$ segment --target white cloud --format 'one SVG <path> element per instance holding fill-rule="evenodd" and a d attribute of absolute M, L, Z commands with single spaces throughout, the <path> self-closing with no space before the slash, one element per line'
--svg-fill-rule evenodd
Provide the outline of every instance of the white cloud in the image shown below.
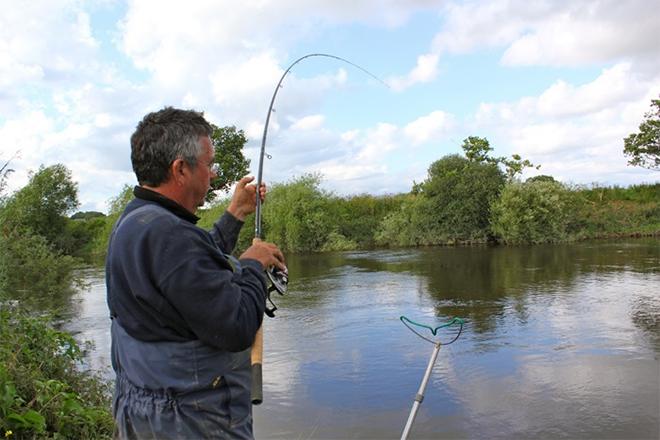
<path fill-rule="evenodd" d="M 387 80 L 387 82 L 395 91 L 402 91 L 413 85 L 420 83 L 424 83 L 432 81 L 437 76 L 438 70 L 438 55 L 432 54 L 425 54 L 418 57 L 416 66 L 405 76 L 401 77 L 392 77 Z"/>
<path fill-rule="evenodd" d="M 497 152 L 517 153 L 542 166 L 539 173 L 548 174 L 577 183 L 602 182 L 636 183 L 658 179 L 658 173 L 630 169 L 623 154 L 623 138 L 636 130 L 652 99 L 660 95 L 660 74 L 652 81 L 632 73 L 629 63 L 621 63 L 603 71 L 595 80 L 582 85 L 574 85 L 560 80 L 536 97 L 526 97 L 514 102 L 482 103 L 474 118 L 474 128 L 488 134 Z"/>
<path fill-rule="evenodd" d="M 323 115 L 318 114 L 304 117 L 296 120 L 291 126 L 291 130 L 315 130 L 321 128 L 325 119 Z"/>
<path fill-rule="evenodd" d="M 0 135 L 4 158 L 21 149 L 10 184 L 24 183 L 29 169 L 56 162 L 69 163 L 84 195 L 99 205 L 109 198 L 111 187 L 102 182 L 93 183 L 94 174 L 123 183 L 131 176 L 128 141 L 133 128 L 144 114 L 167 105 L 204 109 L 208 119 L 219 125 L 235 125 L 245 130 L 250 140 L 246 152 L 254 169 L 268 104 L 292 51 L 326 42 L 325 35 L 339 35 L 346 25 L 368 33 L 375 27 L 381 32 L 404 26 L 419 11 L 440 13 L 443 28 L 409 73 L 390 80 L 403 103 L 410 86 L 434 81 L 444 53 L 464 53 L 486 48 L 502 50 L 502 64 L 515 65 L 544 64 L 566 66 L 599 62 L 608 66 L 596 80 L 579 85 L 559 78 L 541 94 L 517 100 L 483 103 L 470 124 L 498 135 L 498 145 L 532 155 L 545 165 L 541 172 L 555 170 L 569 177 L 579 175 L 551 154 L 558 152 L 583 167 L 589 159 L 595 177 L 598 169 L 622 179 L 619 184 L 641 178 L 631 173 L 620 153 L 621 137 L 636 128 L 651 99 L 658 95 L 660 56 L 654 37 L 660 14 L 640 1 L 567 2 L 481 1 L 447 3 L 431 0 L 398 1 L 394 0 L 243 2 L 201 0 L 184 4 L 172 1 L 129 1 L 120 25 L 111 30 L 99 19 L 104 6 L 72 0 L 20 2 L 6 6 L 0 18 Z M 323 110 L 329 91 L 353 92 L 350 78 L 363 76 L 349 67 L 314 60 L 316 66 L 327 70 L 311 75 L 296 67 L 285 80 L 271 117 L 267 150 L 274 158 L 268 181 L 282 181 L 297 173 L 319 170 L 328 176 L 328 185 L 345 192 L 407 190 L 412 176 L 420 176 L 431 153 L 425 148 L 463 125 L 445 109 L 429 112 L 408 104 L 404 117 L 393 108 L 391 117 L 350 123 L 337 133 L 324 126 L 332 117 Z M 617 167 L 606 165 L 606 154 Z M 110 49 L 120 50 L 124 60 Z"/>
<path fill-rule="evenodd" d="M 447 17 L 442 31 L 434 38 L 433 47 L 435 53 L 449 52 L 464 53 L 483 47 L 506 47 L 501 61 L 508 65 L 540 65 L 563 66 L 587 65 L 597 63 L 654 58 L 656 69 L 660 52 L 655 36 L 660 25 L 660 13 L 645 0 L 634 0 L 623 2 L 617 0 L 532 2 L 521 0 L 491 0 L 462 3 L 450 3 L 445 10 Z"/>
<path fill-rule="evenodd" d="M 404 128 L 405 135 L 416 145 L 438 138 L 442 134 L 447 132 L 454 125 L 453 116 L 441 111 L 435 111 L 426 116 L 423 116 L 408 124 Z"/>
<path fill-rule="evenodd" d="M 98 44 L 91 31 L 89 17 L 76 1 L 56 0 L 51 1 L 16 2 L 5 6 L 0 17 L 0 69 L 0 86 L 17 86 L 39 80 L 52 83 L 56 83 L 77 78 L 93 69 L 93 57 Z"/>

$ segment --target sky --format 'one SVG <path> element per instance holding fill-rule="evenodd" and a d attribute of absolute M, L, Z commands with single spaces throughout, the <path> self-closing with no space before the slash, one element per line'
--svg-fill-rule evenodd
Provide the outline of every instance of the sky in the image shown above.
<path fill-rule="evenodd" d="M 369 71 L 377 80 L 350 64 L 324 57 L 309 57 L 295 66 L 278 91 L 266 141 L 265 182 L 285 182 L 307 173 L 321 173 L 322 187 L 339 195 L 402 193 L 425 179 L 430 164 L 448 154 L 461 153 L 462 140 L 469 136 L 487 137 L 497 156 L 519 155 L 542 167 L 528 170 L 523 177 L 545 174 L 572 185 L 626 185 L 660 182 L 660 172 L 629 166 L 623 152 L 623 138 L 637 130 L 653 99 L 660 97 L 660 0 L 482 0 L 460 1 L 410 0 L 292 0 L 92 1 L 54 0 L 21 2 L 0 0 L 0 164 L 11 158 L 10 191 L 22 187 L 41 165 L 66 164 L 79 188 L 80 209 L 107 212 L 108 202 L 127 184 L 137 184 L 130 163 L 130 135 L 145 114 L 169 106 L 203 111 L 207 119 L 218 126 L 234 125 L 245 132 L 249 140 L 244 153 L 251 161 L 251 174 L 256 174 L 262 135 L 270 101 L 280 76 L 297 59 L 312 52 L 339 56 Z"/>

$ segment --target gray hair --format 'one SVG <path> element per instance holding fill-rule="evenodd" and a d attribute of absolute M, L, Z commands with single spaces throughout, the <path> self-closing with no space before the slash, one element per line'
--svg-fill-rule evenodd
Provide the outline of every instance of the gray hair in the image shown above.
<path fill-rule="evenodd" d="M 194 167 L 197 162 L 197 158 L 202 152 L 201 136 L 211 136 L 213 131 L 212 127 L 204 118 L 202 112 L 166 107 L 162 110 L 147 114 L 137 126 L 135 131 L 131 137 L 131 162 L 139 184 L 156 187 L 167 181 L 169 177 L 169 167 L 173 161 L 180 158 Z"/>

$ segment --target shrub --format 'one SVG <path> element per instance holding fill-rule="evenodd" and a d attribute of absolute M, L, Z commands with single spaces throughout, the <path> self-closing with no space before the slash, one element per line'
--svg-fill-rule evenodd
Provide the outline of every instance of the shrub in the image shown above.
<path fill-rule="evenodd" d="M 514 182 L 505 187 L 499 199 L 493 202 L 492 206 L 493 222 L 492 227 L 494 232 L 499 235 L 504 242 L 514 244 L 531 244 L 563 241 L 569 237 L 570 225 L 575 215 L 575 200 L 568 189 L 560 183 L 546 180 L 532 180 L 525 183 Z"/>
<path fill-rule="evenodd" d="M 16 438 L 112 438 L 113 422 L 110 410 L 110 395 L 109 384 L 89 372 L 78 370 L 83 354 L 75 341 L 69 334 L 53 329 L 47 317 L 32 317 L 18 308 L 2 303 L 0 307 L 0 355 L 4 361 L 0 365 L 0 435 Z"/>
<path fill-rule="evenodd" d="M 65 215 L 78 205 L 77 192 L 77 184 L 71 180 L 71 173 L 64 165 L 59 164 L 47 167 L 41 166 L 37 172 L 31 175 L 29 183 L 8 198 L 0 214 L 0 219 L 6 230 L 13 230 L 30 231 L 45 238 L 50 243 L 61 249 L 60 240 L 64 235 L 67 219 Z"/>
<path fill-rule="evenodd" d="M 0 255 L 0 292 L 4 292 L 5 297 L 20 298 L 27 301 L 37 302 L 46 301 L 51 297 L 67 291 L 71 288 L 72 283 L 80 284 L 81 280 L 74 271 L 80 262 L 71 256 L 64 255 L 43 237 L 30 231 L 13 230 L 0 235 L 0 247 L 3 251 Z"/>
<path fill-rule="evenodd" d="M 321 249 L 327 239 L 329 233 L 333 231 L 333 224 L 334 220 L 330 211 L 330 194 L 320 189 L 320 175 L 307 174 L 284 184 L 275 184 L 269 192 L 268 201 L 263 206 L 263 216 L 262 221 L 264 234 L 266 239 L 275 243 L 283 250 L 297 252 L 317 251 Z"/>
<path fill-rule="evenodd" d="M 119 217 L 123 212 L 127 204 L 134 198 L 133 193 L 133 188 L 129 185 L 124 185 L 120 194 L 110 200 L 108 217 L 104 217 L 104 226 L 98 228 L 90 246 L 91 252 L 95 258 L 100 260 L 104 259 L 106 254 L 110 235 L 115 224 Z"/>

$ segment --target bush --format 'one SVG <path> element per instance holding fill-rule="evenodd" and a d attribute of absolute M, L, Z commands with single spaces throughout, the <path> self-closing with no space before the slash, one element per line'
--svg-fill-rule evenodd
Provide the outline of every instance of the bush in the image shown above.
<path fill-rule="evenodd" d="M 112 438 L 113 422 L 110 410 L 110 385 L 89 372 L 82 372 L 77 368 L 82 360 L 83 354 L 71 335 L 53 329 L 46 317 L 32 317 L 16 307 L 9 307 L 4 302 L 0 306 L 0 355 L 4 361 L 0 365 L 0 433 L 6 437 L 21 438 L 97 438 Z"/>
<path fill-rule="evenodd" d="M 514 182 L 505 187 L 499 199 L 493 202 L 492 206 L 493 222 L 492 227 L 494 232 L 499 235 L 504 242 L 512 244 L 532 244 L 563 241 L 569 238 L 570 226 L 575 216 L 575 200 L 570 191 L 560 183 L 546 180 L 531 180 L 525 183 Z"/>
<path fill-rule="evenodd" d="M 334 220 L 330 211 L 330 200 L 331 194 L 320 189 L 320 176 L 308 174 L 283 184 L 275 184 L 269 192 L 267 202 L 263 206 L 263 215 L 262 222 L 265 239 L 278 244 L 281 249 L 286 251 L 301 252 L 317 251 L 322 248 L 333 229 Z"/>
<path fill-rule="evenodd" d="M 376 234 L 380 224 L 389 213 L 398 209 L 403 203 L 405 196 L 401 195 L 376 196 L 364 194 L 347 197 L 336 197 L 331 200 L 329 208 L 332 214 L 333 222 L 333 232 L 327 239 L 334 241 L 341 235 L 348 241 L 339 247 L 345 247 L 352 243 L 352 249 L 358 248 L 373 248 L 376 244 Z M 328 243 L 324 247 L 333 248 Z"/>
<path fill-rule="evenodd" d="M 375 234 L 375 243 L 381 246 L 396 247 L 419 246 L 419 245 L 440 244 L 443 238 L 431 232 L 429 227 L 430 223 L 427 217 L 428 213 L 427 202 L 420 194 L 408 194 L 399 208 L 386 215 L 380 223 Z"/>
<path fill-rule="evenodd" d="M 437 236 L 444 236 L 457 241 L 486 241 L 491 234 L 490 227 L 490 205 L 498 196 L 505 182 L 505 176 L 496 164 L 484 162 L 473 162 L 457 155 L 449 155 L 435 162 L 430 166 L 428 179 L 420 185 L 422 194 L 427 201 L 426 208 L 431 224 L 431 229 Z"/>
<path fill-rule="evenodd" d="M 67 221 L 66 214 L 78 206 L 77 191 L 77 184 L 71 180 L 71 173 L 64 165 L 58 164 L 48 167 L 41 166 L 37 172 L 31 175 L 29 183 L 8 198 L 0 214 L 0 219 L 6 231 L 11 230 L 29 231 L 43 237 L 50 243 L 62 249 L 60 242 L 65 235 L 65 230 Z"/>
<path fill-rule="evenodd" d="M 471 161 L 458 155 L 449 155 L 433 163 L 429 168 L 427 179 L 413 188 L 413 192 L 398 209 L 385 217 L 380 226 L 377 235 L 377 243 L 381 245 L 398 246 L 435 245 L 462 242 L 487 242 L 491 236 L 490 223 L 490 205 L 498 196 L 505 182 L 505 176 L 495 163 Z"/>
<path fill-rule="evenodd" d="M 70 290 L 72 283 L 80 284 L 81 280 L 74 271 L 79 262 L 73 257 L 64 255 L 43 237 L 28 231 L 13 230 L 0 235 L 0 247 L 3 251 L 0 255 L 0 292 L 4 292 L 5 297 L 20 298 L 26 301 L 38 302 L 46 301 L 51 297 Z"/>
<path fill-rule="evenodd" d="M 100 260 L 104 259 L 106 254 L 110 236 L 116 222 L 124 210 L 127 204 L 134 198 L 133 189 L 130 185 L 124 185 L 122 191 L 114 198 L 110 200 L 108 217 L 104 217 L 104 223 L 103 227 L 98 227 L 90 247 L 93 257 Z"/>

